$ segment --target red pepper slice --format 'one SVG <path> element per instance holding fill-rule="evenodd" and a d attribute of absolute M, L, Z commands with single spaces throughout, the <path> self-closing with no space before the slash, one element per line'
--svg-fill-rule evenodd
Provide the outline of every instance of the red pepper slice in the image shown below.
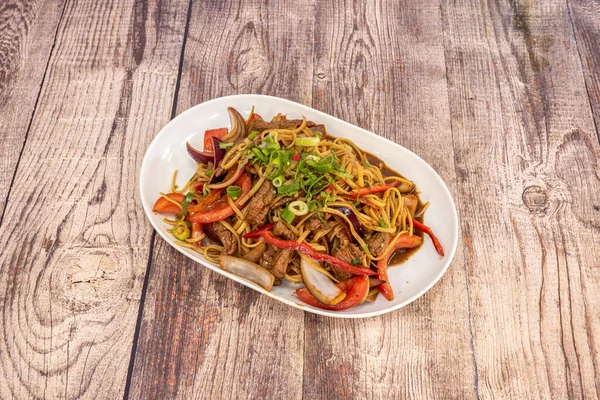
<path fill-rule="evenodd" d="M 444 256 L 444 251 L 442 246 L 438 239 L 434 234 L 430 228 L 424 224 L 414 219 L 413 220 L 413 227 L 427 234 L 431 239 L 437 252 L 440 256 Z"/>
<path fill-rule="evenodd" d="M 387 268 L 390 257 L 399 249 L 406 248 L 412 248 L 418 246 L 422 241 L 421 237 L 414 235 L 408 235 L 408 233 L 404 233 L 399 236 L 394 243 L 390 251 L 383 256 L 377 263 L 378 274 L 377 278 L 384 281 L 378 288 L 385 298 L 391 301 L 394 299 L 393 291 L 388 279 Z"/>
<path fill-rule="evenodd" d="M 231 206 L 229 204 L 226 195 L 220 197 L 210 204 L 204 201 L 202 203 L 202 210 L 198 210 L 199 204 L 192 209 L 195 211 L 191 211 L 192 207 L 188 207 L 189 212 L 188 217 L 189 222 L 208 223 L 216 222 L 227 218 L 235 213 Z M 234 184 L 242 188 L 242 193 L 235 204 L 237 207 L 241 207 L 240 200 L 251 190 L 252 186 L 250 178 L 244 172 Z M 218 192 L 220 196 L 220 191 L 212 191 L 211 193 Z"/>
<path fill-rule="evenodd" d="M 314 297 L 310 293 L 306 287 L 300 288 L 295 291 L 295 294 L 304 302 L 312 306 L 323 309 L 335 311 L 343 310 L 351 308 L 361 303 L 368 293 L 369 289 L 369 280 L 367 276 L 357 276 L 338 283 L 335 285 L 346 293 L 346 297 L 340 302 L 334 305 L 326 305 L 320 302 Z"/>
<path fill-rule="evenodd" d="M 301 157 L 301 155 L 299 154 L 295 154 L 292 158 L 293 161 L 300 161 Z"/>
<path fill-rule="evenodd" d="M 244 235 L 243 236 L 244 238 L 251 239 L 255 239 L 261 237 L 262 233 L 266 231 L 270 231 L 273 229 L 274 223 L 268 223 L 270 224 L 266 224 L 259 228 Z"/>
<path fill-rule="evenodd" d="M 362 188 L 356 189 L 350 192 L 349 196 L 354 198 L 365 195 L 377 193 L 384 192 L 389 189 L 398 185 L 399 184 L 398 180 L 388 184 L 384 184 L 368 188 Z"/>
<path fill-rule="evenodd" d="M 177 214 L 181 213 L 182 208 L 175 204 L 160 196 L 155 203 L 153 207 L 154 212 L 164 213 Z M 175 193 L 169 193 L 165 195 L 171 199 L 177 201 L 178 203 L 182 203 L 185 197 L 183 194 Z"/>
<path fill-rule="evenodd" d="M 246 238 L 254 238 L 261 237 L 269 244 L 278 248 L 285 249 L 289 249 L 303 252 L 310 258 L 314 260 L 326 262 L 336 266 L 354 275 L 373 275 L 377 273 L 365 267 L 358 267 L 345 262 L 342 260 L 324 253 L 316 252 L 308 243 L 304 242 L 299 243 L 294 240 L 287 240 L 276 238 L 270 231 L 272 227 L 266 227 L 264 226 L 243 236 Z"/>
<path fill-rule="evenodd" d="M 219 128 L 215 129 L 205 130 L 204 141 L 204 147 L 203 152 L 214 153 L 214 150 L 212 138 L 213 137 L 220 139 L 228 133 L 228 128 Z"/>
<path fill-rule="evenodd" d="M 191 238 L 195 238 L 199 236 L 203 233 L 203 226 L 201 223 L 195 222 L 191 222 L 192 227 L 192 231 Z"/>

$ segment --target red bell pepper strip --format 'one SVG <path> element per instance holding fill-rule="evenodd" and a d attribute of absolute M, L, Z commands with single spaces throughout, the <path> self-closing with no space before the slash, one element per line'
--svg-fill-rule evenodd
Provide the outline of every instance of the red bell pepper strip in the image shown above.
<path fill-rule="evenodd" d="M 414 219 L 413 220 L 413 227 L 427 234 L 431 239 L 437 252 L 440 256 L 444 256 L 444 251 L 442 246 L 438 239 L 434 234 L 430 228 L 424 224 Z"/>
<path fill-rule="evenodd" d="M 262 227 L 243 236 L 246 238 L 256 238 L 257 236 L 261 237 L 269 244 L 281 249 L 289 249 L 303 252 L 310 258 L 314 260 L 326 262 L 336 266 L 353 275 L 374 275 L 376 272 L 364 267 L 358 267 L 345 262 L 340 259 L 327 254 L 318 252 L 311 247 L 308 243 L 304 242 L 299 243 L 294 240 L 286 240 L 275 237 L 270 231 L 273 227 L 268 228 Z"/>
<path fill-rule="evenodd" d="M 244 238 L 251 239 L 256 239 L 261 237 L 262 233 L 266 231 L 270 231 L 273 229 L 274 223 L 268 223 L 270 224 L 266 224 L 259 228 L 244 235 L 243 236 Z"/>
<path fill-rule="evenodd" d="M 422 241 L 421 237 L 404 233 L 397 238 L 392 247 L 377 263 L 378 274 L 377 278 L 383 281 L 378 287 L 381 292 L 387 300 L 392 301 L 394 297 L 393 291 L 388 279 L 387 270 L 388 262 L 391 257 L 398 249 L 407 248 L 412 248 L 418 246 Z"/>
<path fill-rule="evenodd" d="M 228 128 L 218 128 L 216 129 L 206 130 L 204 136 L 204 147 L 203 152 L 214 153 L 214 149 L 213 145 L 212 136 L 220 139 L 228 133 Z"/>
<path fill-rule="evenodd" d="M 203 226 L 201 223 L 195 222 L 191 222 L 192 228 L 192 232 L 191 237 L 192 239 L 202 235 L 203 231 Z"/>
<path fill-rule="evenodd" d="M 301 155 L 299 154 L 295 154 L 292 158 L 293 161 L 300 161 L 301 157 Z"/>
<path fill-rule="evenodd" d="M 355 189 L 349 193 L 349 196 L 354 198 L 365 195 L 383 192 L 398 185 L 399 184 L 398 180 L 388 184 L 384 184 L 372 187 Z"/>
<path fill-rule="evenodd" d="M 340 302 L 334 305 L 327 305 L 320 302 L 311 294 L 306 287 L 299 288 L 295 292 L 299 299 L 312 306 L 323 309 L 335 311 L 343 310 L 351 308 L 361 303 L 369 292 L 369 280 L 367 276 L 356 276 L 338 283 L 335 285 L 346 293 L 346 297 Z"/>
<path fill-rule="evenodd" d="M 181 207 L 171 202 L 164 198 L 165 197 L 160 196 L 153 206 L 153 211 L 156 212 L 162 213 L 177 214 L 181 213 L 182 209 Z M 169 193 L 165 195 L 171 199 L 178 202 L 178 203 L 182 203 L 185 198 L 184 194 L 174 193 Z"/>
<path fill-rule="evenodd" d="M 196 205 L 191 212 L 191 207 L 188 207 L 188 219 L 190 222 L 205 223 L 210 223 L 220 221 L 227 218 L 235 213 L 231 206 L 229 204 L 226 195 L 222 195 L 215 201 L 209 204 L 202 202 L 202 210 L 198 210 Z M 233 185 L 241 186 L 242 192 L 235 204 L 238 208 L 241 207 L 240 201 L 251 189 L 253 187 L 250 179 L 244 172 Z M 214 191 L 210 193 L 215 192 L 222 192 L 220 191 Z"/>

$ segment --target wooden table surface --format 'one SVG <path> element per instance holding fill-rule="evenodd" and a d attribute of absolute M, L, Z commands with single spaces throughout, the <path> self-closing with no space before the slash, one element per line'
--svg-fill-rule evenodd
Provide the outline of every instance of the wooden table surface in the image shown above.
<path fill-rule="evenodd" d="M 599 0 L 518 0 L 346 1 L 46 0 L 2 0 L 0 12 L 0 398 L 254 398 L 258 399 L 379 398 L 599 398 L 600 392 L 600 6 Z M 391 139 L 418 153 L 440 173 L 454 195 L 460 218 L 460 244 L 449 271 L 427 294 L 398 312 L 363 320 L 330 319 L 296 310 L 217 275 L 179 254 L 154 233 L 144 214 L 137 187 L 141 161 L 154 135 L 172 118 L 195 104 L 220 96 L 241 93 L 271 94 L 306 104 Z"/>

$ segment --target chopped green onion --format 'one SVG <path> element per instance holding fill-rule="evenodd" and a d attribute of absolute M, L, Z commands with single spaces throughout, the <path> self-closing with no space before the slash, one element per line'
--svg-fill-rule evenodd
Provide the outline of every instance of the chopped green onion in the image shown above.
<path fill-rule="evenodd" d="M 285 177 L 282 175 L 280 175 L 273 179 L 272 183 L 274 187 L 278 188 L 283 184 Z"/>
<path fill-rule="evenodd" d="M 361 264 L 361 260 L 359 259 L 353 259 L 351 263 L 353 265 L 357 265 Z"/>
<path fill-rule="evenodd" d="M 388 228 L 388 226 L 384 221 L 382 218 L 379 222 L 380 227 L 384 228 Z"/>
<path fill-rule="evenodd" d="M 253 148 L 252 151 L 261 161 L 266 162 L 268 161 L 267 157 L 262 153 L 260 149 L 256 148 Z"/>
<path fill-rule="evenodd" d="M 320 137 L 303 137 L 301 138 L 297 138 L 295 142 L 295 145 L 299 147 L 312 147 L 317 146 L 320 141 Z"/>
<path fill-rule="evenodd" d="M 299 216 L 306 215 L 308 212 L 308 208 L 307 204 L 303 201 L 294 201 L 289 204 L 288 208 L 294 215 Z"/>
<path fill-rule="evenodd" d="M 219 143 L 219 148 L 224 149 L 226 149 L 231 147 L 235 144 L 232 142 L 223 142 Z"/>
<path fill-rule="evenodd" d="M 238 197 L 242 194 L 242 190 L 241 187 L 232 185 L 232 186 L 227 187 L 227 194 L 230 198 L 234 199 Z"/>
<path fill-rule="evenodd" d="M 210 169 L 205 172 L 205 176 L 210 177 L 211 177 L 214 171 L 213 169 Z"/>
<path fill-rule="evenodd" d="M 314 169 L 319 172 L 328 172 L 334 169 L 335 165 L 335 161 L 332 155 L 329 155 L 314 165 Z"/>
<path fill-rule="evenodd" d="M 297 181 L 287 185 L 281 186 L 277 188 L 277 191 L 279 195 L 290 195 L 295 193 L 300 189 L 300 185 Z"/>
<path fill-rule="evenodd" d="M 252 132 L 248 135 L 248 139 L 253 140 L 261 133 L 258 131 L 254 131 Z"/>
<path fill-rule="evenodd" d="M 282 219 L 291 224 L 295 217 L 295 214 L 288 208 L 287 208 L 284 209 L 280 216 L 281 216 Z"/>
<path fill-rule="evenodd" d="M 174 226 L 172 230 L 173 235 L 177 238 L 177 239 L 182 240 L 188 239 L 191 235 L 190 227 L 188 225 L 186 221 L 178 221 Z"/>
<path fill-rule="evenodd" d="M 270 161 L 270 166 L 279 167 L 281 166 L 281 161 L 279 157 L 276 157 Z"/>
<path fill-rule="evenodd" d="M 204 184 L 202 190 L 203 196 L 207 196 L 208 194 L 208 188 L 207 186 L 209 185 Z"/>
<path fill-rule="evenodd" d="M 193 196 L 194 196 L 192 192 L 189 192 L 185 197 L 182 203 L 182 215 L 186 215 L 187 213 L 187 207 L 189 203 L 193 200 Z"/>

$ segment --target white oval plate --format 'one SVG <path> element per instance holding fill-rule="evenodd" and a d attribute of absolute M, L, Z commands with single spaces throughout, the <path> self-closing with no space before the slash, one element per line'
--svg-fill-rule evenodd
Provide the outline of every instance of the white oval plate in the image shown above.
<path fill-rule="evenodd" d="M 198 105 L 182 113 L 166 125 L 153 140 L 146 153 L 142 164 L 140 180 L 141 198 L 146 215 L 158 233 L 177 250 L 213 271 L 289 305 L 318 314 L 335 317 L 352 318 L 368 317 L 383 314 L 403 307 L 427 292 L 444 274 L 454 256 L 458 239 L 458 226 L 456 210 L 451 195 L 439 175 L 421 158 L 407 149 L 391 141 L 334 117 L 306 106 L 285 99 L 261 95 L 235 95 L 215 99 Z M 253 105 L 258 113 L 268 120 L 279 112 L 298 119 L 303 115 L 309 120 L 325 125 L 328 133 L 334 136 L 348 138 L 360 147 L 383 160 L 389 167 L 415 182 L 421 193 L 422 202 L 432 202 L 425 215 L 425 221 L 437 235 L 445 250 L 445 257 L 440 257 L 436 252 L 430 239 L 426 236 L 424 245 L 406 262 L 389 270 L 389 278 L 395 293 L 395 298 L 391 303 L 380 295 L 375 302 L 367 302 L 348 310 L 336 312 L 318 309 L 303 303 L 293 294 L 294 290 L 303 285 L 286 282 L 268 292 L 251 282 L 223 270 L 194 251 L 177 245 L 173 236 L 165 230 L 169 227 L 162 221 L 164 216 L 152 212 L 152 208 L 161 191 L 168 192 L 174 170 L 179 170 L 177 183 L 181 188 L 193 174 L 197 165 L 188 155 L 186 149 L 187 140 L 197 148 L 202 149 L 204 130 L 231 126 L 226 108 L 233 105 L 244 117 L 248 116 Z"/>

